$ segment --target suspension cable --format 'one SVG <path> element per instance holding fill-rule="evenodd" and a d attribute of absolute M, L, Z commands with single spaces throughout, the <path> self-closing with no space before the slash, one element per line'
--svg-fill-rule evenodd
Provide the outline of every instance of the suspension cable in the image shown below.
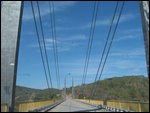
<path fill-rule="evenodd" d="M 115 26 L 113 34 L 109 45 L 108 50 L 106 54 L 106 56 L 101 70 L 100 73 L 98 80 L 100 80 L 105 66 L 108 56 L 109 55 L 112 44 L 115 37 L 116 31 L 121 17 L 123 10 L 125 1 L 123 1 L 119 15 L 117 21 L 116 26 Z M 95 88 L 93 88 L 93 90 L 92 95 L 89 96 L 93 97 L 93 95 L 97 88 L 98 82 L 95 83 Z"/>
<path fill-rule="evenodd" d="M 44 48 L 46 60 L 46 62 L 48 69 L 48 73 L 50 81 L 51 87 L 52 89 L 53 85 L 52 87 L 52 82 L 51 77 L 49 64 L 47 52 L 46 48 L 45 39 L 44 35 L 43 26 L 41 15 L 39 4 L 39 1 L 37 1 L 38 13 L 39 15 L 40 25 L 42 36 Z"/>
<path fill-rule="evenodd" d="M 51 2 L 49 1 L 50 16 L 51 23 L 52 35 L 53 50 L 54 55 L 55 67 L 56 71 L 56 75 L 57 85 L 59 89 L 60 87 L 60 81 L 59 70 L 58 61 L 57 46 L 56 34 L 55 21 L 55 17 L 54 6 L 53 2 Z"/>
<path fill-rule="evenodd" d="M 35 14 L 33 4 L 31 0 L 31 5 L 33 17 L 35 28 L 37 36 L 39 47 L 42 61 L 45 74 L 45 76 L 48 88 L 51 88 L 49 87 L 48 76 L 46 71 L 46 67 L 44 61 L 44 57 L 42 51 L 41 43 L 40 40 L 40 36 L 39 36 L 37 24 Z"/>

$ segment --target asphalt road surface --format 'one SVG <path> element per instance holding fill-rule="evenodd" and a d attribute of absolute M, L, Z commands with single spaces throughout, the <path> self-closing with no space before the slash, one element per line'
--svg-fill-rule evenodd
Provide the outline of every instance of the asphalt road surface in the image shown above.
<path fill-rule="evenodd" d="M 95 107 L 93 106 L 88 105 L 74 100 L 70 99 L 69 99 L 65 101 L 59 105 L 49 111 L 50 112 L 73 112 L 82 110 L 86 110 L 95 109 Z"/>

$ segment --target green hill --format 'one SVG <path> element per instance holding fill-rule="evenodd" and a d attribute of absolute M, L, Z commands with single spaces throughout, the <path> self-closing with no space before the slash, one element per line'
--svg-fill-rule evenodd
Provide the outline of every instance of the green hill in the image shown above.
<path fill-rule="evenodd" d="M 96 83 L 86 84 L 83 88 L 80 86 L 76 86 L 74 89 L 76 99 L 77 98 L 89 98 L 90 93 L 93 86 L 93 85 L 97 83 L 98 85 L 97 89 L 94 93 L 94 95 L 91 99 L 110 100 L 130 100 L 128 101 L 136 100 L 145 101 L 149 101 L 149 80 L 147 77 L 141 76 L 127 76 L 123 77 L 118 77 L 110 78 L 105 80 L 97 81 Z M 51 99 L 56 99 L 60 98 L 60 95 L 62 90 L 54 89 L 49 89 L 51 90 L 46 89 L 44 90 L 34 89 L 23 87 L 17 86 L 16 89 L 16 98 L 15 96 L 16 103 L 34 101 L 46 100 Z M 68 88 L 67 91 L 68 94 L 71 94 L 71 88 Z"/>
<path fill-rule="evenodd" d="M 15 97 L 16 103 L 25 102 L 39 101 L 42 100 L 55 99 L 60 98 L 60 95 L 61 91 L 57 89 L 48 89 L 50 90 L 46 89 L 42 90 L 38 89 L 27 88 L 25 87 L 17 86 L 16 89 L 16 93 Z"/>
<path fill-rule="evenodd" d="M 94 96 L 90 98 L 92 98 L 92 99 L 109 100 L 131 100 L 129 101 L 136 100 L 145 101 L 149 101 L 149 79 L 147 77 L 141 76 L 126 76 L 124 77 L 116 77 L 100 81 L 97 81 L 97 90 L 94 92 Z M 96 83 L 91 83 L 93 84 L 88 84 L 83 87 L 83 88 L 80 86 L 75 87 L 75 94 L 76 98 L 89 98 L 89 97 L 91 90 L 92 86 L 96 84 Z"/>

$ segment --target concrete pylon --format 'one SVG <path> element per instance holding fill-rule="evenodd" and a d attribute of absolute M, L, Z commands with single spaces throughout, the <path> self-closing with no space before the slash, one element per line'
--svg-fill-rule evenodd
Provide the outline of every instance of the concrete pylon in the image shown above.
<path fill-rule="evenodd" d="M 143 30 L 144 40 L 145 47 L 146 57 L 147 67 L 148 75 L 149 77 L 149 1 L 141 1 L 140 3 L 141 17 Z"/>
<path fill-rule="evenodd" d="M 18 59 L 19 43 L 21 27 L 22 11 L 23 6 L 23 2 L 21 1 L 3 1 L 1 8 L 1 105 L 3 104 L 7 104 L 8 106 L 8 111 L 13 111 L 14 107 L 15 92 L 16 82 L 17 64 Z"/>

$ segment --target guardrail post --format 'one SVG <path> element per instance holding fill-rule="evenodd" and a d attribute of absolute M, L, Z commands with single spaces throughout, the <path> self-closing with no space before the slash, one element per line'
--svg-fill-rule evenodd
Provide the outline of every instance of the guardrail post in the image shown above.
<path fill-rule="evenodd" d="M 121 110 L 121 102 L 119 102 L 119 107 Z"/>
<path fill-rule="evenodd" d="M 139 111 L 137 112 L 142 112 L 141 109 L 141 103 L 139 101 L 138 105 Z"/>

